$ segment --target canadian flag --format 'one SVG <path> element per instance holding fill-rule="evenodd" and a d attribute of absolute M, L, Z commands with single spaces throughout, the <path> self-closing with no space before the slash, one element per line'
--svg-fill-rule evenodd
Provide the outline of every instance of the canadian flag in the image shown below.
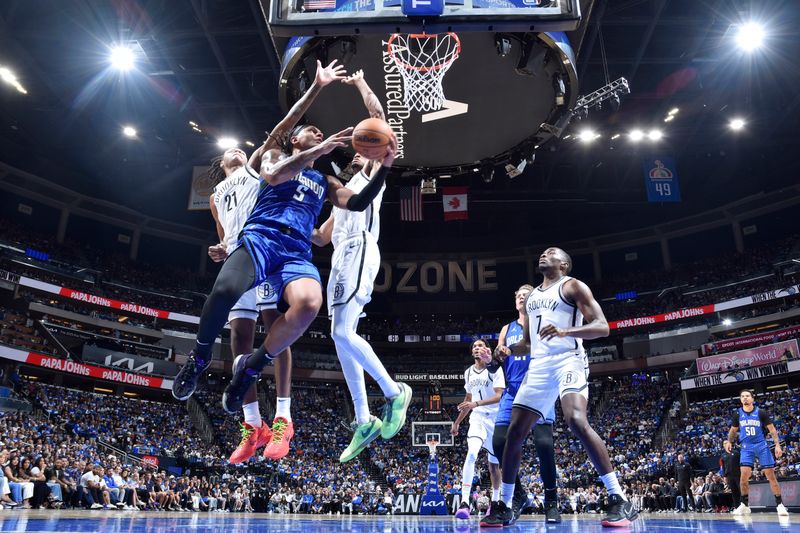
<path fill-rule="evenodd" d="M 464 220 L 468 219 L 468 187 L 442 187 L 442 193 L 444 216 L 444 221 L 457 220 Z"/>

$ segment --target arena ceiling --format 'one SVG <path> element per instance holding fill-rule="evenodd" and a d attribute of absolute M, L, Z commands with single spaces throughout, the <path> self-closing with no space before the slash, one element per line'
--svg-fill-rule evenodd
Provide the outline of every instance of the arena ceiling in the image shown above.
<path fill-rule="evenodd" d="M 692 214 L 762 191 L 772 191 L 798 182 L 795 156 L 800 118 L 800 40 L 796 38 L 800 9 L 797 1 L 670 0 L 595 0 L 577 59 L 582 94 L 624 75 L 633 90 L 616 113 L 607 107 L 570 126 L 570 137 L 539 149 L 534 166 L 512 181 L 500 167 L 488 185 L 478 174 L 452 178 L 452 185 L 471 185 L 469 221 L 443 224 L 440 195 L 426 197 L 425 223 L 400 223 L 396 192 L 387 193 L 383 243 L 389 250 L 479 250 L 571 239 L 641 227 Z M 225 134 L 256 143 L 283 116 L 278 100 L 278 60 L 258 0 L 6 0 L 0 3 L 0 64 L 14 70 L 27 95 L 0 84 L 0 160 L 86 194 L 128 206 L 152 216 L 212 229 L 209 214 L 186 211 L 191 169 L 220 152 L 214 141 Z M 645 195 L 642 157 L 661 153 L 676 158 L 683 201 L 677 204 L 649 204 Z M 753 18 L 764 23 L 768 35 L 763 50 L 742 53 L 733 43 L 733 26 Z M 131 44 L 137 52 L 137 69 L 124 75 L 109 69 L 108 48 L 117 43 Z M 636 128 L 664 130 L 660 143 L 630 143 L 626 134 Z M 584 127 L 591 127 L 602 137 L 587 145 L 575 139 Z M 726 125 L 736 115 L 748 121 L 744 130 L 734 134 Z M 134 124 L 138 132 L 135 140 L 120 135 L 124 124 Z M 680 109 L 673 121 L 663 122 L 672 108 Z M 398 178 L 395 183 L 412 184 L 417 178 Z"/>

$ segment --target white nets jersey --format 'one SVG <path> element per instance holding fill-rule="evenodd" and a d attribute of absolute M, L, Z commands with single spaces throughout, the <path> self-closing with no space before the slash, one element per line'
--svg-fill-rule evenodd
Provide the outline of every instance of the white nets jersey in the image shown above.
<path fill-rule="evenodd" d="M 349 211 L 335 207 L 333 209 L 335 220 L 334 227 L 332 231 L 331 240 L 335 249 L 341 242 L 354 235 L 359 234 L 364 231 L 371 233 L 377 243 L 380 230 L 380 210 L 385 184 L 380 192 L 364 212 Z M 369 183 L 370 179 L 363 171 L 358 171 L 345 187 L 358 193 Z"/>
<path fill-rule="evenodd" d="M 258 174 L 249 165 L 244 165 L 227 177 L 214 188 L 214 202 L 217 209 L 219 221 L 225 233 L 224 243 L 229 254 L 235 249 L 240 233 L 256 202 L 261 182 Z"/>
<path fill-rule="evenodd" d="M 466 392 L 471 395 L 473 401 L 485 400 L 495 396 L 495 388 L 504 389 L 506 386 L 504 373 L 502 367 L 498 367 L 494 372 L 490 372 L 488 368 L 481 370 L 476 369 L 474 365 L 466 370 L 464 375 Z M 481 405 L 472 410 L 471 412 L 494 419 L 499 409 L 499 402 L 491 405 Z"/>
<path fill-rule="evenodd" d="M 562 292 L 563 284 L 573 278 L 565 276 L 547 289 L 542 289 L 541 285 L 532 291 L 526 301 L 525 306 L 529 321 L 529 332 L 532 344 L 532 354 L 534 358 L 560 354 L 568 352 L 573 353 L 583 353 L 582 339 L 567 336 L 562 338 L 554 337 L 546 341 L 540 339 L 538 333 L 546 324 L 551 324 L 559 328 L 566 328 L 583 325 L 583 316 L 577 306 L 567 301 Z"/>

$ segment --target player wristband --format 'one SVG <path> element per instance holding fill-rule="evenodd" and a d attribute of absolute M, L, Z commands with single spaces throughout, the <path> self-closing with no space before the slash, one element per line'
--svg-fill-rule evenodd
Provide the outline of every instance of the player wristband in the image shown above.
<path fill-rule="evenodd" d="M 349 211 L 364 211 L 372 202 L 380 192 L 384 184 L 390 168 L 382 165 L 376 173 L 364 188 L 359 193 L 355 194 L 348 199 L 346 206 Z"/>

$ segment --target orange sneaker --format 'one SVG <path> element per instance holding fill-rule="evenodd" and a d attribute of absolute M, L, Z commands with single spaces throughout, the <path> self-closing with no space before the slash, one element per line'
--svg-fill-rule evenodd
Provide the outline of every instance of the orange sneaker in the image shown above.
<path fill-rule="evenodd" d="M 261 428 L 256 428 L 246 423 L 240 423 L 241 440 L 239 445 L 229 458 L 230 464 L 238 464 L 246 461 L 255 455 L 258 448 L 267 444 L 272 439 L 272 431 L 266 423 L 262 422 Z"/>
<path fill-rule="evenodd" d="M 286 456 L 289 451 L 290 442 L 294 434 L 294 429 L 293 422 L 289 421 L 282 417 L 276 417 L 273 422 L 271 440 L 264 449 L 263 456 L 269 459 L 278 460 Z"/>

